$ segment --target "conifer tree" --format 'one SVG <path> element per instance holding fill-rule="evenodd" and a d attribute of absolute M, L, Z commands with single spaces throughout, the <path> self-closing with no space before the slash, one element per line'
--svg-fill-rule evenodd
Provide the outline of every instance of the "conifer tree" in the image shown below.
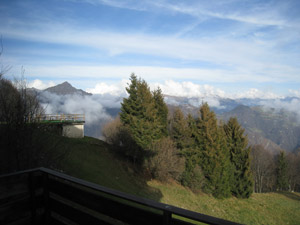
<path fill-rule="evenodd" d="M 172 138 L 176 144 L 176 147 L 180 150 L 182 150 L 188 147 L 189 147 L 191 140 L 191 133 L 189 128 L 187 119 L 185 118 L 183 113 L 179 107 L 176 107 L 176 108 L 173 114 L 172 118 L 170 122 L 171 126 L 171 129 L 170 134 Z"/>
<path fill-rule="evenodd" d="M 196 128 L 195 139 L 197 147 L 199 151 L 200 161 L 200 165 L 207 181 L 205 189 L 211 192 L 214 196 L 219 198 L 226 197 L 230 197 L 230 172 L 231 168 L 227 146 L 223 131 L 219 128 L 215 114 L 212 110 L 211 112 L 207 103 L 204 103 L 200 108 L 200 113 L 198 118 L 196 122 Z"/>
<path fill-rule="evenodd" d="M 158 87 L 153 93 L 154 103 L 155 101 L 155 107 L 157 114 L 158 119 L 158 123 L 160 127 L 161 131 L 161 135 L 165 137 L 168 135 L 168 129 L 167 131 L 168 121 L 168 108 L 164 100 L 161 89 Z"/>
<path fill-rule="evenodd" d="M 202 188 L 204 181 L 203 173 L 199 165 L 199 155 L 197 150 L 195 147 L 193 133 L 196 127 L 195 120 L 190 113 L 186 119 L 183 113 L 179 107 L 177 107 L 174 112 L 171 121 L 171 136 L 176 144 L 176 145 L 179 150 L 180 155 L 185 158 L 185 169 L 182 175 L 181 180 L 182 184 L 189 187 L 193 190 L 198 190 Z"/>
<path fill-rule="evenodd" d="M 224 126 L 224 130 L 226 135 L 227 141 L 227 145 L 229 150 L 232 167 L 233 176 L 231 182 L 231 188 L 232 194 L 239 198 L 249 198 L 253 190 L 253 179 L 250 166 L 250 147 L 248 147 L 248 142 L 247 138 L 244 134 L 244 129 L 241 127 L 236 118 L 230 118 L 228 122 Z"/>
<path fill-rule="evenodd" d="M 155 101 L 154 97 L 148 85 L 144 80 L 138 79 L 136 75 L 132 74 L 130 78 L 131 83 L 126 89 L 127 93 L 129 94 L 128 98 L 124 98 L 121 107 L 120 120 L 121 118 L 122 123 L 128 130 L 132 138 L 135 142 L 137 146 L 132 146 L 132 153 L 128 153 L 133 157 L 134 163 L 137 159 L 141 164 L 147 156 L 151 155 L 151 147 L 152 143 L 160 139 L 163 135 L 164 130 L 162 123 L 162 117 L 159 117 L 161 108 L 163 108 L 160 104 L 164 103 L 162 97 L 160 100 L 161 93 L 159 92 L 156 93 L 157 101 Z"/>
<path fill-rule="evenodd" d="M 276 183 L 277 189 L 283 191 L 288 190 L 288 186 L 287 165 L 287 161 L 286 156 L 284 151 L 281 151 L 278 156 L 277 162 L 276 175 Z"/>

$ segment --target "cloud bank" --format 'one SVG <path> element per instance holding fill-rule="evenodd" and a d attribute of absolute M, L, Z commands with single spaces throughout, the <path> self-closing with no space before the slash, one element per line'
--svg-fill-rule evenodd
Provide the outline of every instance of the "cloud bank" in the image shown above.
<path fill-rule="evenodd" d="M 40 90 L 44 90 L 44 89 L 57 85 L 52 81 L 48 81 L 50 82 L 46 83 L 39 79 L 36 79 L 28 83 L 28 87 L 30 88 L 34 88 Z"/>
<path fill-rule="evenodd" d="M 260 104 L 261 105 L 267 110 L 271 109 L 275 109 L 275 112 L 279 112 L 283 109 L 293 113 L 297 116 L 298 121 L 300 124 L 300 110 L 299 112 L 300 106 L 300 99 L 298 98 L 292 98 L 289 100 L 279 99 L 275 99 L 271 101 L 261 101 Z"/>
<path fill-rule="evenodd" d="M 114 102 L 112 99 L 104 98 L 99 98 L 99 96 L 87 96 L 73 95 L 59 96 L 55 94 L 47 92 L 42 92 L 39 97 L 45 110 L 45 114 L 85 114 L 86 122 L 87 125 L 91 125 L 98 122 L 102 120 L 107 120 L 111 119 L 110 115 L 105 111 L 104 107 L 107 107 Z M 115 103 L 115 106 L 119 104 Z M 106 104 L 109 102 L 111 104 Z"/>

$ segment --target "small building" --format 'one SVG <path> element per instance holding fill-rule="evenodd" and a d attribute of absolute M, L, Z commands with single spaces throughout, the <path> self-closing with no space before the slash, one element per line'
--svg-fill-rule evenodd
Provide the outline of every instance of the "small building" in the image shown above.
<path fill-rule="evenodd" d="M 63 114 L 59 115 L 51 114 L 44 114 L 37 117 L 39 123 L 47 125 L 47 129 L 57 133 L 63 136 L 73 138 L 83 138 L 84 136 L 84 131 L 85 115 L 83 114 Z"/>

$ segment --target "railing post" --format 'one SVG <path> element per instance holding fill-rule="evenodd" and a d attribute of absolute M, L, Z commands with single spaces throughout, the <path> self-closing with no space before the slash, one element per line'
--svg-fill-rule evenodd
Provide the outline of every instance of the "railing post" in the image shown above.
<path fill-rule="evenodd" d="M 45 225 L 50 224 L 50 210 L 49 193 L 49 178 L 48 173 L 43 172 L 43 190 L 44 206 L 45 209 L 44 216 L 43 220 Z"/>
<path fill-rule="evenodd" d="M 171 223 L 172 213 L 168 211 L 165 211 L 164 209 L 163 214 L 163 225 L 170 225 Z"/>
<path fill-rule="evenodd" d="M 36 206 L 35 189 L 35 184 L 33 172 L 29 172 L 28 177 L 28 185 L 30 197 L 30 201 L 31 217 L 31 223 L 32 225 L 36 224 Z"/>

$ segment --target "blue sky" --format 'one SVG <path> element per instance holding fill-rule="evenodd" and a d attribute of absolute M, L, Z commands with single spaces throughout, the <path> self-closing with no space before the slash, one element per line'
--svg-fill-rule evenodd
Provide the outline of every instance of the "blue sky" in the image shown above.
<path fill-rule="evenodd" d="M 0 64 L 12 67 L 7 73 L 8 77 L 19 76 L 22 66 L 25 70 L 25 75 L 30 86 L 42 88 L 67 80 L 76 87 L 95 93 L 103 93 L 110 92 L 119 93 L 123 90 L 131 73 L 135 72 L 154 87 L 160 85 L 166 94 L 193 96 L 200 96 L 204 93 L 226 97 L 261 97 L 268 98 L 282 96 L 300 96 L 300 0 L 268 0 L 264 1 L 250 0 L 183 0 L 179 1 L 157 0 L 50 0 L 46 1 L 34 0 L 0 0 L 0 33 L 2 37 L 3 49 Z"/>

